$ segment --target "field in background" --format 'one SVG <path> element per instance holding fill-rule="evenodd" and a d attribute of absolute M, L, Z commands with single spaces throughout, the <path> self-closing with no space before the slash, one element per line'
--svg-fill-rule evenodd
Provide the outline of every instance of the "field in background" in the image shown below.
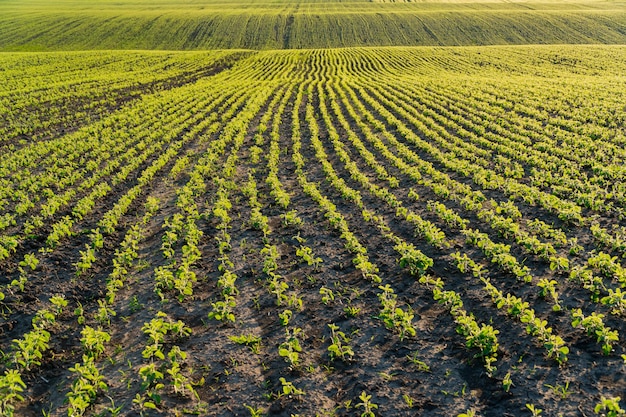
<path fill-rule="evenodd" d="M 256 49 L 326 48 L 355 46 L 543 44 L 626 44 L 626 3 L 622 1 L 540 1 L 518 2 L 495 1 L 479 2 L 395 2 L 391 3 L 352 1 L 270 1 L 228 2 L 211 0 L 178 2 L 137 0 L 124 2 L 63 0 L 54 2 L 2 0 L 0 4 L 0 50 L 25 51 L 107 49 L 146 49 L 179 50 L 235 48 Z"/>
<path fill-rule="evenodd" d="M 622 265 L 626 249 L 625 129 L 626 51 L 620 46 L 518 46 L 514 47 L 384 48 L 284 51 L 5 53 L 0 56 L 0 293 L 2 367 L 0 409 L 20 416 L 63 415 L 199 415 L 360 416 L 370 408 L 377 416 L 454 416 L 472 409 L 480 416 L 532 415 L 527 404 L 543 410 L 543 416 L 595 415 L 595 406 L 625 393 L 626 271 Z"/>

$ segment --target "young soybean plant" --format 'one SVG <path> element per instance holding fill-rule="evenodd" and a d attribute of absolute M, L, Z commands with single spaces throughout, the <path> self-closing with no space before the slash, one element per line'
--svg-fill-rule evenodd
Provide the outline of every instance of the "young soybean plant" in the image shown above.
<path fill-rule="evenodd" d="M 106 332 L 99 329 L 97 330 L 89 326 L 85 326 L 81 332 L 82 337 L 81 342 L 87 356 L 96 359 L 103 353 L 105 349 L 104 345 L 110 341 L 111 336 Z"/>
<path fill-rule="evenodd" d="M 306 393 L 301 389 L 297 388 L 292 382 L 286 381 L 285 377 L 280 377 L 279 379 L 281 383 L 282 387 L 282 392 L 279 392 L 278 397 L 281 397 L 285 395 L 290 396 L 295 396 L 299 397 L 304 395 Z"/>
<path fill-rule="evenodd" d="M 307 246 L 301 245 L 296 251 L 296 255 L 309 265 L 314 267 L 314 271 L 318 271 L 319 265 L 324 261 L 319 257 L 315 257 L 311 248 Z"/>
<path fill-rule="evenodd" d="M 0 415 L 13 417 L 15 408 L 14 403 L 23 401 L 24 399 L 21 394 L 27 386 L 22 380 L 19 370 L 6 370 L 4 375 L 0 376 Z"/>
<path fill-rule="evenodd" d="M 299 337 L 302 333 L 302 329 L 296 327 L 291 331 L 287 328 L 285 336 L 285 341 L 279 345 L 279 355 L 292 365 L 297 367 L 299 364 L 299 354 L 302 350 L 301 345 L 300 347 Z"/>
<path fill-rule="evenodd" d="M 378 405 L 371 402 L 372 395 L 367 395 L 364 390 L 358 398 L 362 401 L 356 404 L 356 408 L 362 407 L 364 411 L 361 415 L 361 417 L 375 417 L 374 410 L 378 409 Z"/>
<path fill-rule="evenodd" d="M 604 355 L 609 355 L 613 349 L 613 344 L 620 341 L 619 340 L 618 330 L 612 330 L 608 327 L 604 325 L 603 321 L 604 315 L 593 312 L 588 316 L 584 316 L 580 308 L 572 311 L 572 327 L 582 326 L 586 331 L 587 335 L 596 337 L 598 343 L 602 343 L 602 351 Z"/>
<path fill-rule="evenodd" d="M 354 352 L 349 344 L 350 340 L 345 334 L 346 333 L 340 331 L 338 326 L 332 323 L 327 325 L 331 330 L 331 340 L 332 344 L 328 348 L 329 355 L 331 360 L 340 359 L 344 361 L 349 360 L 354 356 Z"/>
<path fill-rule="evenodd" d="M 381 306 L 381 310 L 378 316 L 383 322 L 388 329 L 395 329 L 399 332 L 400 340 L 403 340 L 407 336 L 416 336 L 416 330 L 412 322 L 414 315 L 409 305 L 406 311 L 397 306 L 397 296 L 389 285 L 388 285 L 378 287 L 382 292 L 378 294 Z"/>
<path fill-rule="evenodd" d="M 261 344 L 262 340 L 261 337 L 251 334 L 243 335 L 238 336 L 229 336 L 230 340 L 240 345 L 244 345 L 248 347 L 253 353 L 258 354 L 260 353 Z"/>
<path fill-rule="evenodd" d="M 100 374 L 95 364 L 94 357 L 84 356 L 82 364 L 78 363 L 73 367 L 68 369 L 78 376 L 72 384 L 72 390 L 66 395 L 69 402 L 68 416 L 73 417 L 82 416 L 93 403 L 96 399 L 99 392 L 108 390 L 108 386 L 104 381 L 104 377 Z"/>
<path fill-rule="evenodd" d="M 620 397 L 607 398 L 602 395 L 601 402 L 596 405 L 594 409 L 594 412 L 603 416 L 610 417 L 626 416 L 626 410 L 622 409 L 619 403 L 621 399 Z"/>

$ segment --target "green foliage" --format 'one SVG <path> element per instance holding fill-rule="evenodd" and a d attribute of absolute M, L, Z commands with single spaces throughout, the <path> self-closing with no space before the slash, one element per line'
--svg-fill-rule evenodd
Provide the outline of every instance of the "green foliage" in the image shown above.
<path fill-rule="evenodd" d="M 280 376 L 279 381 L 280 381 L 282 386 L 282 390 L 280 394 L 279 392 L 279 397 L 284 395 L 289 396 L 301 396 L 305 394 L 303 390 L 296 388 L 292 382 L 286 381 L 286 379 Z"/>
<path fill-rule="evenodd" d="M 281 214 L 281 218 L 283 219 L 283 224 L 286 226 L 294 226 L 298 227 L 303 225 L 303 221 L 297 214 L 297 210 L 294 209 L 284 213 L 285 214 Z"/>
<path fill-rule="evenodd" d="M 9 417 L 13 417 L 15 409 L 15 403 L 25 400 L 21 394 L 27 386 L 24 383 L 18 370 L 6 370 L 2 376 L 0 376 L 0 415 Z"/>
<path fill-rule="evenodd" d="M 164 312 L 158 312 L 155 318 L 143 325 L 142 330 L 150 339 L 150 344 L 146 345 L 142 353 L 143 358 L 149 359 L 154 357 L 162 360 L 165 359 L 165 354 L 162 349 L 163 345 L 169 335 L 174 339 L 178 339 L 189 336 L 192 330 L 179 320 L 175 322 L 169 318 Z"/>
<path fill-rule="evenodd" d="M 390 353 L 403 351 L 420 328 L 437 338 L 446 322 L 457 330 L 446 343 L 465 347 L 468 367 L 480 362 L 492 382 L 517 396 L 530 386 L 516 366 L 497 374 L 498 351 L 519 355 L 498 337 L 512 325 L 529 334 L 529 350 L 538 349 L 560 366 L 568 361 L 569 349 L 561 335 L 565 293 L 574 331 L 598 341 L 598 352 L 574 352 L 594 357 L 599 368 L 619 362 L 621 319 L 626 310 L 625 229 L 618 224 L 626 215 L 622 91 L 626 62 L 623 48 L 559 45 L 522 48 L 387 48 L 243 52 L 129 52 L 10 54 L 2 55 L 0 142 L 0 267 L 6 273 L 2 309 L 9 312 L 4 332 L 19 334 L 4 354 L 3 413 L 10 414 L 23 395 L 39 390 L 38 366 L 59 358 L 59 347 L 73 321 L 62 314 L 68 301 L 56 295 L 41 309 L 32 294 L 70 284 L 83 350 L 63 351 L 63 360 L 83 354 L 83 361 L 72 367 L 72 392 L 66 404 L 72 415 L 107 413 L 98 367 L 108 360 L 116 369 L 126 359 L 124 342 L 109 347 L 111 326 L 131 326 L 143 316 L 142 363 L 127 365 L 134 375 L 122 377 L 129 390 L 140 390 L 131 413 L 167 412 L 174 397 L 188 397 L 172 413 L 204 412 L 192 376 L 202 372 L 215 390 L 236 376 L 238 355 L 224 372 L 191 369 L 198 362 L 174 343 L 191 333 L 186 324 L 154 311 L 160 297 L 164 310 L 186 317 L 202 310 L 209 318 L 202 331 L 237 329 L 230 340 L 259 353 L 262 339 L 247 332 L 259 328 L 244 321 L 254 312 L 264 332 L 286 331 L 259 364 L 264 370 L 282 357 L 293 376 L 304 372 L 329 378 L 355 357 L 356 340 L 374 348 L 384 348 L 368 325 L 382 326 L 400 336 Z M 349 319 L 320 333 L 303 309 L 318 299 L 328 307 L 308 306 L 321 313 L 334 312 Z M 406 365 L 414 371 L 439 372 L 433 351 L 424 356 L 410 355 Z M 287 379 L 267 397 L 303 395 Z M 320 5 L 309 3 L 293 16 L 290 33 L 299 33 L 298 21 Z M 355 411 L 370 416 L 377 410 L 364 392 Z M 408 12 L 417 10 L 410 4 L 382 5 L 374 3 L 364 6 Z M 568 385 L 546 386 L 561 399 L 569 395 Z M 79 277 L 58 283 L 68 268 L 73 262 Z M 159 297 L 135 298 L 149 285 Z M 494 14 L 518 5 L 498 3 L 491 6 Z M 97 286 L 99 300 L 79 291 Z M 378 376 L 389 382 L 396 370 L 385 369 Z M 159 204 L 151 195 L 163 195 L 164 207 L 157 217 Z M 11 317 L 28 319 L 14 331 Z M 579 400 L 588 410 L 590 394 L 589 390 Z M 339 4 L 325 2 L 328 17 Z M 332 264 L 320 274 L 321 257 Z M 58 253 L 74 256 L 57 264 Z M 320 350 L 330 361 L 319 366 Z M 407 394 L 406 405 L 419 405 Z M 35 385 L 25 391 L 22 379 Z M 199 352 L 189 339 L 190 354 Z M 125 300 L 115 300 L 123 287 Z M 433 293 L 430 305 L 423 290 Z M 432 314 L 449 315 L 433 321 Z M 232 412 L 245 412 L 241 403 Z"/>
<path fill-rule="evenodd" d="M 181 6 L 170 2 L 158 3 L 159 8 L 144 0 L 134 3 L 121 3 L 112 21 L 105 2 L 82 3 L 75 0 L 52 6 L 35 2 L 11 3 L 0 9 L 0 27 L 8 27 L 0 33 L 0 48 L 13 50 L 144 49 L 174 50 L 312 48 L 395 45 L 481 45 L 502 43 L 521 44 L 567 44 L 579 42 L 583 39 L 589 43 L 626 43 L 619 29 L 621 15 L 613 13 L 609 4 L 592 2 L 589 6 L 601 19 L 586 19 L 583 11 L 569 4 L 532 2 L 528 9 L 514 3 L 495 8 L 480 3 L 467 5 L 454 2 L 437 3 L 426 7 L 408 2 L 399 6 L 377 2 L 360 4 L 357 12 L 349 3 L 258 2 L 248 5 L 232 5 L 226 13 L 219 3 L 211 2 Z M 14 32 L 9 32 L 9 23 L 18 18 Z M 283 15 L 293 15 L 293 20 L 289 25 Z M 581 38 L 581 32 L 589 36 Z M 65 36 L 70 31 L 73 36 Z"/>
<path fill-rule="evenodd" d="M 258 408 L 248 405 L 244 404 L 245 408 L 250 412 L 250 417 L 260 417 L 264 416 L 264 411 L 262 408 Z"/>
<path fill-rule="evenodd" d="M 534 417 L 540 416 L 543 411 L 543 410 L 538 408 L 533 405 L 535 404 L 527 403 L 526 406 L 527 409 L 531 412 L 532 416 L 536 416 Z"/>
<path fill-rule="evenodd" d="M 507 373 L 504 377 L 502 383 L 503 390 L 508 393 L 513 383 L 511 379 L 511 374 L 512 373 L 508 372 Z"/>
<path fill-rule="evenodd" d="M 569 381 L 567 381 L 565 385 L 555 385 L 545 384 L 545 386 L 551 389 L 554 393 L 560 397 L 560 399 L 566 399 L 571 393 L 569 390 Z"/>
<path fill-rule="evenodd" d="M 302 351 L 299 338 L 302 336 L 302 329 L 298 328 L 295 328 L 291 330 L 287 329 L 285 336 L 285 341 L 279 345 L 279 356 L 283 357 L 289 363 L 294 366 L 298 366 L 300 362 L 300 354 Z"/>
<path fill-rule="evenodd" d="M 315 257 L 311 248 L 307 246 L 301 245 L 296 251 L 296 255 L 309 265 L 314 267 L 314 270 L 318 270 L 319 266 L 323 261 L 321 257 Z"/>
<path fill-rule="evenodd" d="M 351 340 L 346 336 L 344 332 L 340 331 L 338 326 L 332 323 L 327 325 L 331 330 L 331 344 L 327 349 L 331 360 L 340 359 L 344 361 L 351 359 L 354 354 L 354 352 L 349 344 Z"/>
<path fill-rule="evenodd" d="M 572 327 L 582 326 L 588 335 L 596 338 L 597 343 L 602 344 L 602 351 L 604 355 L 609 355 L 613 350 L 613 345 L 619 341 L 618 330 L 612 330 L 603 323 L 604 314 L 593 312 L 588 316 L 584 316 L 580 308 L 571 311 L 572 317 Z"/>
<path fill-rule="evenodd" d="M 89 326 L 85 326 L 81 332 L 82 337 L 81 342 L 86 356 L 96 359 L 105 351 L 105 344 L 109 342 L 111 337 L 107 332 L 100 330 L 96 330 Z"/>
<path fill-rule="evenodd" d="M 208 313 L 208 317 L 219 321 L 234 322 L 235 320 L 234 308 L 236 307 L 236 302 L 233 296 L 225 295 L 223 300 L 218 301 L 211 303 L 212 311 Z"/>
<path fill-rule="evenodd" d="M 622 416 L 626 415 L 626 410 L 622 409 L 619 403 L 621 399 L 620 397 L 607 398 L 602 396 L 600 403 L 597 404 L 594 409 L 594 413 L 607 417 L 615 417 Z"/>
<path fill-rule="evenodd" d="M 257 336 L 250 334 L 246 335 L 234 336 L 229 336 L 229 339 L 238 344 L 247 346 L 253 353 L 258 354 L 260 353 L 260 349 L 262 340 L 260 336 Z"/>
<path fill-rule="evenodd" d="M 423 361 L 418 358 L 418 352 L 415 352 L 411 355 L 407 356 L 407 360 L 415 366 L 416 366 L 419 371 L 424 372 L 430 372 L 430 366 L 429 366 Z"/>
<path fill-rule="evenodd" d="M 405 310 L 397 306 L 397 295 L 389 285 L 377 287 L 382 291 L 377 295 L 381 305 L 381 310 L 377 318 L 381 319 L 387 328 L 393 330 L 397 330 L 401 341 L 407 336 L 416 336 L 416 330 L 412 322 L 414 315 L 410 306 Z"/>
<path fill-rule="evenodd" d="M 68 413 L 68 417 L 76 417 L 84 415 L 87 410 L 95 400 L 99 391 L 106 391 L 108 387 L 99 371 L 95 365 L 93 357 L 83 357 L 83 364 L 77 364 L 69 370 L 77 375 L 77 377 L 72 385 L 72 390 L 67 395 L 69 404 Z"/>
<path fill-rule="evenodd" d="M 394 249 L 402 256 L 399 260 L 399 264 L 401 267 L 408 268 L 411 274 L 419 277 L 423 275 L 428 268 L 432 267 L 434 261 L 428 257 L 409 243 L 404 242 L 399 244 Z"/>
<path fill-rule="evenodd" d="M 378 409 L 378 405 L 371 401 L 372 395 L 367 395 L 364 390 L 359 397 L 360 402 L 355 405 L 356 408 L 363 408 L 363 412 L 359 415 L 362 417 L 375 417 L 374 410 Z"/>
<path fill-rule="evenodd" d="M 279 319 L 282 326 L 287 326 L 293 315 L 293 314 L 292 310 L 286 309 L 284 310 L 277 315 L 279 315 Z"/>

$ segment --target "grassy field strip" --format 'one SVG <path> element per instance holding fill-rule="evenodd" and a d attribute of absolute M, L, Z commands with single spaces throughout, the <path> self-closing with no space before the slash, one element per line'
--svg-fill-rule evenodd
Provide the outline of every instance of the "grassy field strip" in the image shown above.
<path fill-rule="evenodd" d="M 589 43 L 626 44 L 623 28 L 626 17 L 622 1 L 534 2 L 420 2 L 416 3 L 346 2 L 323 1 L 319 2 L 253 2 L 239 3 L 215 1 L 176 3 L 161 2 L 156 4 L 145 1 L 112 5 L 106 2 L 56 2 L 54 6 L 34 1 L 19 2 L 5 1 L 0 6 L 0 49 L 16 51 L 108 49 L 146 49 L 179 50 L 239 48 L 248 49 L 274 49 L 346 47 L 367 45 L 374 46 L 538 44 Z"/>

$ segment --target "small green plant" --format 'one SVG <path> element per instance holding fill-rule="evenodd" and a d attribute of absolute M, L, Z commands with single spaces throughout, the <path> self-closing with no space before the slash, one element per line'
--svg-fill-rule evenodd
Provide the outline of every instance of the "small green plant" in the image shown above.
<path fill-rule="evenodd" d="M 24 399 L 21 394 L 26 387 L 25 383 L 22 381 L 21 376 L 18 370 L 6 370 L 3 376 L 0 376 L 0 415 L 10 417 L 14 415 L 15 408 L 14 403 L 23 401 Z"/>
<path fill-rule="evenodd" d="M 397 306 L 397 296 L 389 285 L 388 285 L 378 287 L 382 292 L 377 295 L 380 301 L 381 306 L 381 310 L 378 316 L 383 322 L 388 329 L 396 329 L 399 333 L 400 340 L 403 340 L 407 336 L 416 336 L 416 330 L 412 322 L 414 315 L 410 306 L 409 305 L 406 311 Z"/>
<path fill-rule="evenodd" d="M 553 359 L 561 365 L 568 361 L 568 357 L 569 351 L 569 347 L 565 346 L 565 342 L 560 336 L 556 335 L 549 335 L 544 343 L 544 347 L 547 349 L 548 357 Z"/>
<path fill-rule="evenodd" d="M 155 409 L 158 404 L 160 404 L 160 395 L 157 393 L 164 388 L 164 384 L 162 382 L 164 375 L 157 367 L 156 363 L 151 363 L 140 367 L 139 374 L 142 382 L 141 385 L 141 391 L 147 393 L 151 404 L 146 404 L 147 408 Z"/>
<path fill-rule="evenodd" d="M 299 355 L 302 350 L 301 345 L 300 347 L 299 337 L 302 333 L 302 329 L 298 328 L 294 328 L 291 332 L 289 329 L 286 330 L 285 341 L 279 345 L 279 355 L 292 365 L 297 367 L 299 364 Z"/>
<path fill-rule="evenodd" d="M 280 255 L 276 246 L 272 245 L 265 245 L 263 249 L 260 252 L 260 254 L 265 256 L 264 261 L 263 272 L 269 276 L 271 276 L 273 272 L 278 269 L 278 262 L 280 259 Z"/>
<path fill-rule="evenodd" d="M 433 260 L 425 255 L 411 244 L 410 243 L 402 242 L 393 248 L 402 255 L 398 262 L 401 267 L 408 268 L 411 274 L 420 277 L 424 275 L 427 269 L 433 266 Z"/>
<path fill-rule="evenodd" d="M 622 416 L 626 415 L 626 410 L 622 409 L 619 403 L 621 399 L 620 397 L 607 398 L 602 395 L 600 403 L 595 406 L 594 411 L 596 414 L 600 414 L 605 417 L 615 417 Z"/>
<path fill-rule="evenodd" d="M 363 408 L 363 413 L 359 416 L 364 417 L 375 417 L 374 410 L 378 409 L 378 405 L 372 402 L 371 401 L 372 395 L 367 395 L 364 390 L 359 397 L 362 402 L 357 403 L 355 407 L 358 408 Z"/>
<path fill-rule="evenodd" d="M 258 408 L 244 404 L 244 406 L 250 413 L 250 417 L 263 417 L 264 413 L 262 408 Z"/>
<path fill-rule="evenodd" d="M 314 267 L 312 268 L 316 271 L 318 270 L 319 266 L 323 261 L 321 257 L 316 257 L 313 253 L 312 249 L 310 247 L 302 245 L 296 251 L 296 255 L 309 265 Z"/>
<path fill-rule="evenodd" d="M 279 398 L 285 395 L 288 396 L 301 396 L 305 394 L 303 390 L 296 388 L 292 382 L 288 382 L 285 378 L 281 377 L 279 379 L 281 383 L 282 387 L 282 391 L 278 395 Z"/>
<path fill-rule="evenodd" d="M 610 354 L 613 349 L 613 344 L 619 341 L 618 330 L 612 330 L 603 324 L 604 314 L 592 312 L 590 316 L 585 316 L 580 309 L 572 310 L 572 327 L 576 327 L 580 325 L 585 329 L 588 336 L 595 336 L 598 343 L 602 343 L 602 351 L 604 355 Z"/>
<path fill-rule="evenodd" d="M 281 218 L 283 219 L 283 224 L 286 226 L 301 226 L 303 223 L 302 219 L 298 217 L 297 212 L 298 211 L 294 209 L 287 212 L 283 214 L 281 214 Z"/>
<path fill-rule="evenodd" d="M 246 335 L 234 336 L 229 336 L 230 340 L 238 344 L 247 346 L 253 353 L 258 354 L 260 353 L 261 342 L 262 340 L 260 336 L 257 336 L 250 334 Z"/>
<path fill-rule="evenodd" d="M 561 257 L 555 257 L 553 256 L 549 258 L 550 262 L 550 268 L 552 271 L 556 271 L 558 273 L 564 273 L 568 271 L 569 271 L 569 261 L 567 258 Z"/>
<path fill-rule="evenodd" d="M 551 389 L 554 394 L 558 396 L 562 399 L 566 399 L 569 395 L 571 393 L 569 390 L 569 381 L 567 381 L 565 385 L 566 386 L 563 386 L 559 384 L 556 385 L 544 384 L 544 386 Z"/>
<path fill-rule="evenodd" d="M 183 351 L 177 346 L 173 346 L 168 355 L 170 362 L 170 368 L 166 370 L 167 374 L 170 375 L 172 385 L 175 393 L 183 396 L 188 395 L 188 396 L 199 400 L 198 394 L 194 388 L 193 384 L 189 378 L 181 372 L 181 364 L 187 359 L 187 353 Z M 203 377 L 199 383 L 201 386 L 204 382 Z"/>
<path fill-rule="evenodd" d="M 508 393 L 510 391 L 510 387 L 514 384 L 513 383 L 511 379 L 511 374 L 509 371 L 504 377 L 502 383 L 502 384 L 504 391 Z"/>
<path fill-rule="evenodd" d="M 224 300 L 211 303 L 212 311 L 208 313 L 208 319 L 214 319 L 220 321 L 226 321 L 235 322 L 235 315 L 233 310 L 236 306 L 236 303 L 234 297 L 228 295 L 224 295 Z"/>
<path fill-rule="evenodd" d="M 331 345 L 327 348 L 331 361 L 336 359 L 347 360 L 354 356 L 354 353 L 352 349 L 349 344 L 350 340 L 345 334 L 346 333 L 340 331 L 338 326 L 332 323 L 327 325 L 331 330 Z"/>
<path fill-rule="evenodd" d="M 569 254 L 573 256 L 576 256 L 580 254 L 580 253 L 584 251 L 584 247 L 582 245 L 578 244 L 578 242 L 577 238 L 571 238 L 568 243 L 570 244 Z"/>
<path fill-rule="evenodd" d="M 77 306 L 74 311 L 74 315 L 76 316 L 78 324 L 84 324 L 85 320 L 84 313 L 84 309 L 81 303 L 79 302 L 78 301 Z"/>
<path fill-rule="evenodd" d="M 536 407 L 532 404 L 527 403 L 526 406 L 527 409 L 530 410 L 530 411 L 534 417 L 540 416 L 543 411 L 543 410 Z"/>
<path fill-rule="evenodd" d="M 108 387 L 99 371 L 95 365 L 93 357 L 83 357 L 83 364 L 77 364 L 69 370 L 77 375 L 77 378 L 72 385 L 72 390 L 66 394 L 69 403 L 68 412 L 68 416 L 73 417 L 78 416 L 82 416 L 95 400 L 99 391 L 107 391 Z"/>
<path fill-rule="evenodd" d="M 68 304 L 68 302 L 63 295 L 57 295 L 50 298 L 50 302 L 56 307 L 54 311 L 55 316 L 61 313 L 62 309 L 66 307 Z"/>
<path fill-rule="evenodd" d="M 129 309 L 131 313 L 135 313 L 139 311 L 143 308 L 143 306 L 139 301 L 137 296 L 135 294 L 131 299 L 129 303 Z"/>
<path fill-rule="evenodd" d="M 411 355 L 407 355 L 406 357 L 409 361 L 411 363 L 415 366 L 416 366 L 419 371 L 424 372 L 430 372 L 430 367 L 424 362 L 418 358 L 418 352 L 415 352 Z"/>
<path fill-rule="evenodd" d="M 103 352 L 104 354 L 105 346 L 104 345 L 110 341 L 111 336 L 106 332 L 99 329 L 97 330 L 89 326 L 85 326 L 81 332 L 82 337 L 81 339 L 81 343 L 87 357 L 91 357 L 97 359 Z"/>
<path fill-rule="evenodd" d="M 37 366 L 41 365 L 41 360 L 43 357 L 43 353 L 49 348 L 50 333 L 41 328 L 37 328 L 30 332 L 26 333 L 22 339 L 12 341 L 15 350 L 14 357 L 15 364 L 28 371 L 33 365 Z"/>
<path fill-rule="evenodd" d="M 106 326 L 110 326 L 111 322 L 111 318 L 116 316 L 116 312 L 107 305 L 106 300 L 100 299 L 98 302 L 99 307 L 97 311 L 94 315 L 94 319 L 102 325 Z"/>
<path fill-rule="evenodd" d="M 332 290 L 323 286 L 322 286 L 319 291 L 319 292 L 322 297 L 322 303 L 326 305 L 328 305 L 329 302 L 334 301 L 335 297 L 335 296 Z"/>
<path fill-rule="evenodd" d="M 275 274 L 271 272 L 271 278 L 268 282 L 269 292 L 276 296 L 276 305 L 280 306 L 287 301 L 288 297 L 286 292 L 289 288 L 288 284 L 280 279 L 280 275 Z"/>
<path fill-rule="evenodd" d="M 76 270 L 76 277 L 81 275 L 92 267 L 92 263 L 96 261 L 95 250 L 90 245 L 86 245 L 86 251 L 80 251 L 81 258 L 80 261 L 75 264 Z"/>
<path fill-rule="evenodd" d="M 24 258 L 23 260 L 19 262 L 19 266 L 23 267 L 27 267 L 31 269 L 31 270 L 35 270 L 39 263 L 39 261 L 34 254 L 25 254 Z"/>
<path fill-rule="evenodd" d="M 361 308 L 354 306 L 350 305 L 345 307 L 344 307 L 343 311 L 345 312 L 348 317 L 356 317 L 361 312 Z"/>
<path fill-rule="evenodd" d="M 281 325 L 286 326 L 288 325 L 291 318 L 292 318 L 293 313 L 290 309 L 286 309 L 282 311 L 284 312 L 279 313 L 279 318 Z"/>
<path fill-rule="evenodd" d="M 146 345 L 141 355 L 146 359 L 150 359 L 154 357 L 163 360 L 165 359 L 165 355 L 162 349 L 168 335 L 172 338 L 182 338 L 190 335 L 192 330 L 181 321 L 175 322 L 169 319 L 166 314 L 162 312 L 158 312 L 155 318 L 143 325 L 142 330 L 150 339 L 150 343 Z"/>
<path fill-rule="evenodd" d="M 613 289 L 609 288 L 608 291 L 608 295 L 604 297 L 600 300 L 602 304 L 611 307 L 611 313 L 617 315 L 626 313 L 626 292 L 622 292 L 620 288 Z"/>
<path fill-rule="evenodd" d="M 111 401 L 111 405 L 107 407 L 106 407 L 105 411 L 109 413 L 111 417 L 116 417 L 120 415 L 124 407 L 124 405 L 116 406 L 114 401 L 112 397 L 107 396 L 107 398 Z"/>
<path fill-rule="evenodd" d="M 558 292 L 556 288 L 558 284 L 556 280 L 549 280 L 545 278 L 539 279 L 538 285 L 541 289 L 539 295 L 544 298 L 550 296 L 554 303 L 554 306 L 552 307 L 553 311 L 560 311 L 561 309 Z"/>
<path fill-rule="evenodd" d="M 25 286 L 28 281 L 28 279 L 26 275 L 26 273 L 21 267 L 19 268 L 20 272 L 20 276 L 17 278 L 12 280 L 9 286 L 9 288 L 14 288 L 21 292 L 23 292 L 25 288 Z"/>

